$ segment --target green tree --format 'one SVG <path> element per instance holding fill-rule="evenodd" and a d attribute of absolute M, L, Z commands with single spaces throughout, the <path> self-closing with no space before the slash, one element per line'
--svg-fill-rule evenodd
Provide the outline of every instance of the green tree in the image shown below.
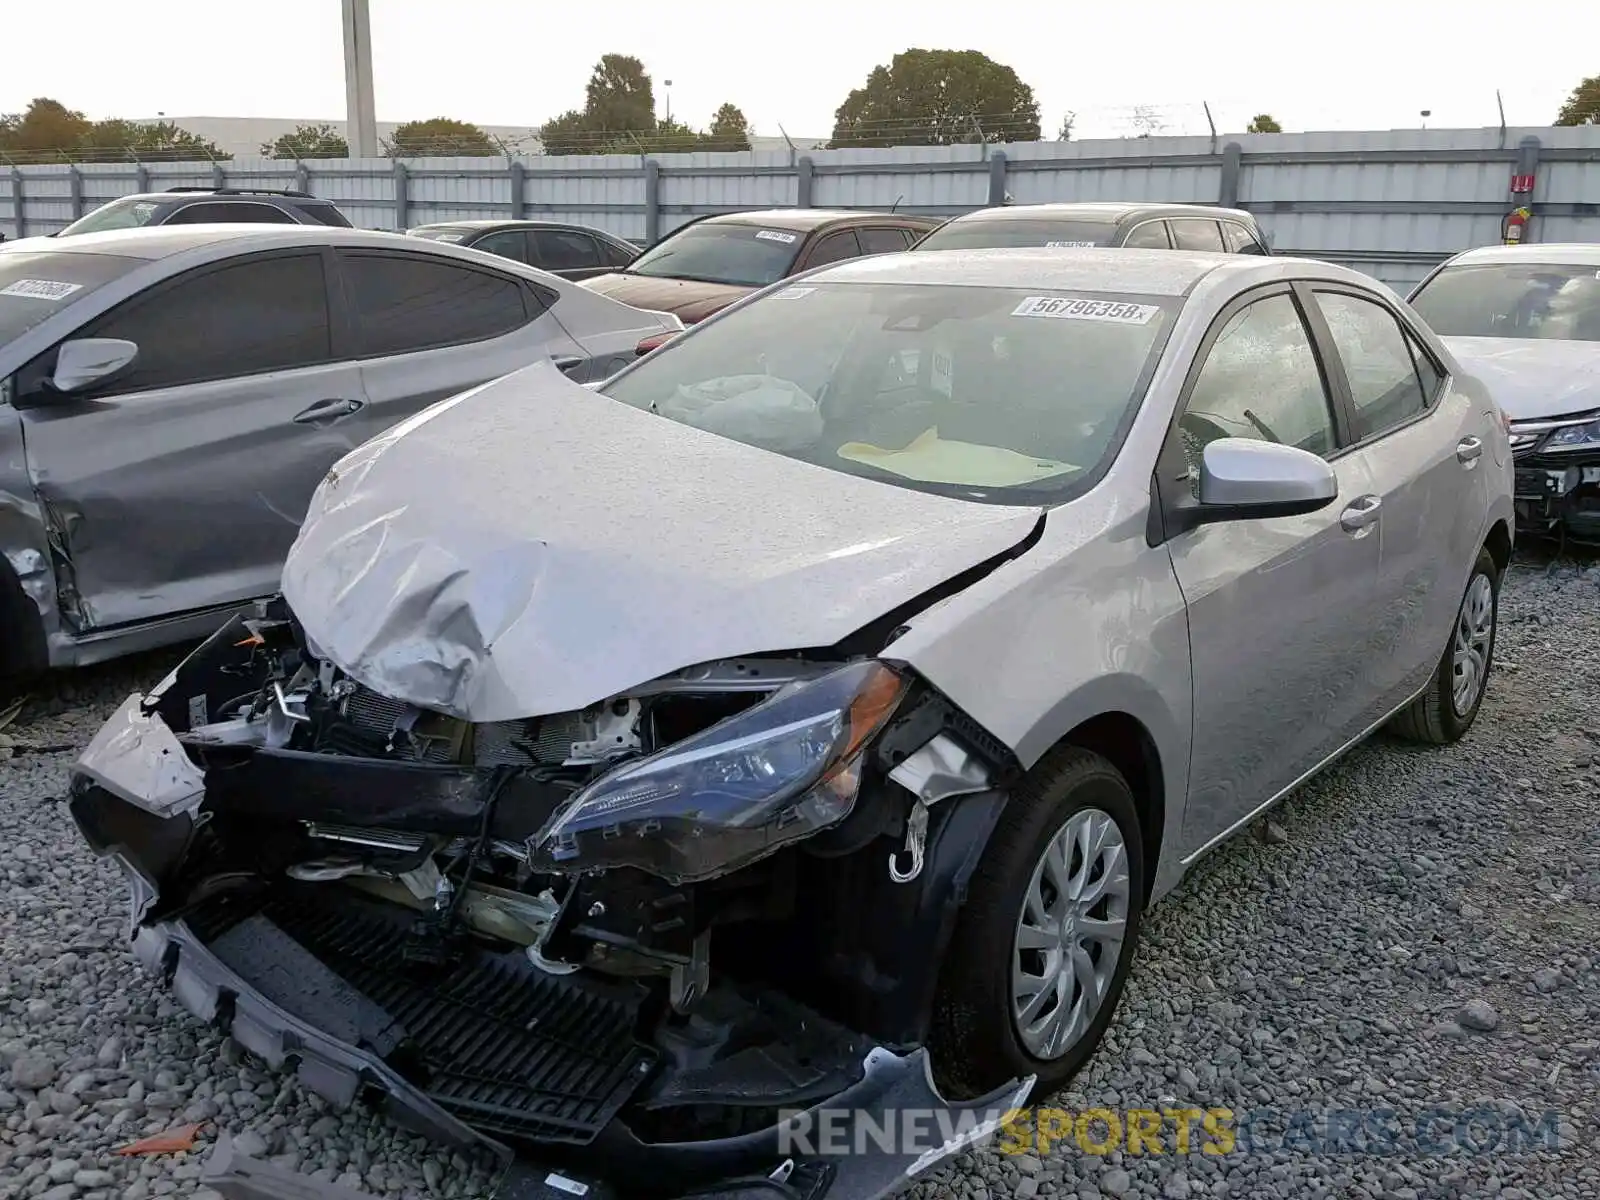
<path fill-rule="evenodd" d="M 655 130 L 656 124 L 653 84 L 641 61 L 633 56 L 608 54 L 602 56 L 594 68 L 586 88 L 586 100 L 583 112 L 587 128 L 593 133 L 648 133 Z"/>
<path fill-rule="evenodd" d="M 1554 122 L 1558 126 L 1600 125 L 1600 74 L 1586 78 L 1575 88 L 1561 108 Z"/>
<path fill-rule="evenodd" d="M 874 67 L 863 86 L 852 91 L 836 111 L 832 147 L 919 145 L 941 145 L 982 141 L 1037 141 L 1040 136 L 1040 114 L 1033 90 L 1010 68 L 976 51 L 910 49 L 895 56 L 888 66 Z"/>
<path fill-rule="evenodd" d="M 539 131 L 544 154 L 555 156 L 563 156 L 598 153 L 601 143 L 589 127 L 586 113 L 581 110 L 571 110 L 545 122 Z"/>
<path fill-rule="evenodd" d="M 741 109 L 731 103 L 723 103 L 713 116 L 710 127 L 701 139 L 701 148 L 713 151 L 747 151 L 751 149 L 752 126 Z"/>
<path fill-rule="evenodd" d="M 1076 112 L 1068 111 L 1063 118 L 1057 136 L 1057 141 L 1071 141 L 1075 127 Z"/>
<path fill-rule="evenodd" d="M 72 157 L 72 152 L 81 146 L 92 125 L 82 112 L 68 109 L 57 101 L 47 98 L 35 98 L 23 112 L 0 116 L 0 152 L 15 161 L 59 160 Z"/>
<path fill-rule="evenodd" d="M 1265 113 L 1254 116 L 1248 125 L 1245 132 L 1253 134 L 1264 133 L 1279 133 L 1283 132 L 1281 125 L 1272 115 Z"/>
<path fill-rule="evenodd" d="M 443 117 L 402 123 L 385 145 L 385 156 L 392 158 L 452 157 L 492 157 L 501 152 L 484 130 L 474 124 Z"/>
<path fill-rule="evenodd" d="M 332 124 L 299 125 L 290 133 L 281 135 L 274 141 L 262 144 L 260 151 L 262 157 L 277 159 L 347 159 L 350 154 L 348 143 Z"/>
<path fill-rule="evenodd" d="M 23 113 L 0 116 L 0 152 L 15 161 L 65 161 L 88 162 L 125 161 L 219 161 L 231 158 L 213 143 L 166 121 L 137 122 L 116 118 L 92 122 L 83 114 L 49 98 L 36 98 Z"/>

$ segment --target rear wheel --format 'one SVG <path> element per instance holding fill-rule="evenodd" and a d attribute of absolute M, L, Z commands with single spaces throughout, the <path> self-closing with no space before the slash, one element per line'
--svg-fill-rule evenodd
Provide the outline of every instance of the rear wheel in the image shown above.
<path fill-rule="evenodd" d="M 1037 1075 L 1039 1096 L 1064 1086 L 1089 1058 L 1109 1025 L 1131 964 L 1144 906 L 1144 863 L 1139 821 L 1130 789 L 1121 775 L 1104 757 L 1069 746 L 1046 757 L 1015 790 L 975 873 L 943 968 L 930 1044 L 940 1083 L 956 1095 L 980 1095 L 1018 1076 Z"/>
<path fill-rule="evenodd" d="M 4 564 L 0 562 L 0 707 L 21 693 L 25 686 L 45 670 L 48 664 L 47 650 L 37 610 L 23 591 L 17 578 Z"/>
<path fill-rule="evenodd" d="M 1399 737 L 1427 744 L 1443 745 L 1458 741 L 1474 723 L 1485 693 L 1496 641 L 1500 571 L 1488 550 L 1480 551 L 1459 606 L 1449 640 L 1427 689 L 1392 721 L 1391 731 Z"/>

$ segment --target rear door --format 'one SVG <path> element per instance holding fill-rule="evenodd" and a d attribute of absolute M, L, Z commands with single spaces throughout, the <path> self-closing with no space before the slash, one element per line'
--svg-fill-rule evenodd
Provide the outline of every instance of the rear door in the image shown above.
<path fill-rule="evenodd" d="M 532 263 L 526 232 L 520 229 L 491 230 L 470 243 L 470 248 L 504 257 L 517 262 Z"/>
<path fill-rule="evenodd" d="M 517 370 L 548 355 L 580 382 L 588 377 L 590 357 L 547 311 L 551 299 L 517 276 L 446 258 L 399 251 L 341 250 L 338 256 L 344 297 L 349 305 L 363 384 L 371 403 L 359 422 L 363 441 L 432 403 Z"/>
<path fill-rule="evenodd" d="M 1488 505 L 1487 430 L 1482 428 L 1483 416 L 1450 381 L 1397 312 L 1371 293 L 1318 282 L 1302 286 L 1327 330 L 1336 389 L 1349 414 L 1354 452 L 1365 459 L 1382 505 L 1380 586 L 1366 608 L 1375 650 L 1376 694 L 1371 719 L 1375 721 L 1423 686 L 1449 641 L 1461 594 L 1477 552 Z"/>
<path fill-rule="evenodd" d="M 847 229 L 826 234 L 817 240 L 812 246 L 802 262 L 797 266 L 796 272 L 862 256 L 862 249 L 855 230 Z"/>
<path fill-rule="evenodd" d="M 1216 219 L 1184 217 L 1169 219 L 1174 245 L 1179 250 L 1221 253 L 1227 249 L 1220 229 Z"/>
<path fill-rule="evenodd" d="M 1125 234 L 1120 244 L 1126 248 L 1140 248 L 1171 249 L 1172 245 L 1166 221 L 1159 219 L 1151 219 L 1136 224 Z"/>
<path fill-rule="evenodd" d="M 330 299 L 331 256 L 315 248 L 247 256 L 188 272 L 145 291 L 85 325 L 73 337 L 125 338 L 139 345 L 139 356 L 126 374 L 88 395 L 43 396 L 40 383 L 54 369 L 55 347 L 22 369 L 17 380 L 32 482 L 47 511 L 56 547 L 69 562 L 81 630 L 99 630 L 271 595 L 314 488 L 333 462 L 356 443 L 350 418 L 365 404 L 359 367 L 346 359 Z"/>
<path fill-rule="evenodd" d="M 1221 223 L 1227 251 L 1238 254 L 1265 255 L 1269 253 L 1263 241 L 1259 239 L 1244 225 L 1236 221 L 1225 220 Z"/>
<path fill-rule="evenodd" d="M 866 227 L 856 231 L 863 255 L 872 255 L 903 252 L 909 247 L 911 236 L 910 231 L 900 227 Z"/>

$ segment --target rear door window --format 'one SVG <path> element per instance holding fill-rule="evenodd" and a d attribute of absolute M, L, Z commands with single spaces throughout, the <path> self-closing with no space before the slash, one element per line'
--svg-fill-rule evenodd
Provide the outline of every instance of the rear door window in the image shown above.
<path fill-rule="evenodd" d="M 863 253 L 867 255 L 902 252 L 907 248 L 907 241 L 903 230 L 896 228 L 867 228 L 857 231 Z"/>
<path fill-rule="evenodd" d="M 594 239 L 588 235 L 574 230 L 552 229 L 539 229 L 532 231 L 534 251 L 533 264 L 547 271 L 555 271 L 593 268 L 603 265 Z"/>
<path fill-rule="evenodd" d="M 1225 253 L 1225 245 L 1218 223 L 1214 220 L 1192 218 L 1172 219 L 1170 225 L 1176 247 L 1180 250 Z"/>
<path fill-rule="evenodd" d="M 490 271 L 405 255 L 351 251 L 340 254 L 348 296 L 355 312 L 364 356 L 385 356 L 486 340 L 507 334 L 527 323 L 529 316 L 524 290 L 518 282 Z"/>
<path fill-rule="evenodd" d="M 323 260 L 320 252 L 251 259 L 191 274 L 142 294 L 89 324 L 75 336 L 127 339 L 140 349 L 132 368 L 116 378 L 107 390 L 120 394 L 321 364 L 332 359 L 331 329 Z"/>

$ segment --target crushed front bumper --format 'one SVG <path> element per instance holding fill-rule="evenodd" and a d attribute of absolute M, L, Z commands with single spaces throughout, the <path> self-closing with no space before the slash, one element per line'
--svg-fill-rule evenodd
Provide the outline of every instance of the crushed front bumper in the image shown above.
<path fill-rule="evenodd" d="M 1515 458 L 1515 486 L 1514 495 L 1518 530 L 1566 536 L 1585 542 L 1600 542 L 1600 453 L 1565 452 L 1557 454 L 1525 454 Z"/>
<path fill-rule="evenodd" d="M 131 697 L 76 766 L 72 812 L 91 848 L 119 862 L 131 886 L 131 936 L 137 960 L 165 981 L 184 1008 L 275 1068 L 294 1071 L 303 1086 L 338 1110 L 364 1102 L 405 1127 L 447 1146 L 485 1148 L 503 1165 L 493 1192 L 469 1200 L 670 1200 L 691 1196 L 720 1200 L 875 1200 L 913 1184 L 963 1149 L 990 1136 L 1028 1099 L 1035 1079 L 1018 1080 L 972 1102 L 948 1103 L 934 1085 L 926 1049 L 897 1053 L 881 1046 L 866 1052 L 856 1081 L 754 1133 L 692 1141 L 644 1143 L 608 1108 L 587 1142 L 485 1132 L 445 1105 L 385 1061 L 386 1029 L 399 1025 L 390 996 L 369 994 L 309 953 L 292 921 L 287 932 L 265 914 L 252 918 L 259 930 L 296 952 L 289 957 L 235 953 L 198 915 L 147 921 L 158 896 L 154 863 L 173 861 L 206 815 L 208 783 L 159 716 Z M 204 1182 L 231 1200 L 366 1200 L 370 1197 L 243 1156 L 222 1139 L 207 1166 Z M 646 1054 L 625 1065 L 646 1074 L 654 1062 Z"/>

